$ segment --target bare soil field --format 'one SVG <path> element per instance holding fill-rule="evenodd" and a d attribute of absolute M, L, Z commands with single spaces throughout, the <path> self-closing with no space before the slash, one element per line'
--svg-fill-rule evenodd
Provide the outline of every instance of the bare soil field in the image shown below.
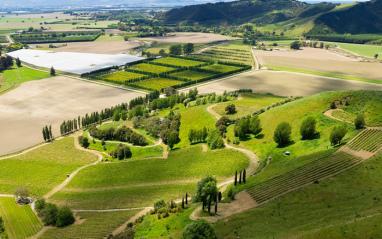
<path fill-rule="evenodd" d="M 92 42 L 76 42 L 64 43 L 68 46 L 56 48 L 49 49 L 52 51 L 55 52 L 70 52 L 87 53 L 110 54 L 115 54 L 128 53 L 135 47 L 139 46 L 139 42 L 116 41 L 96 41 Z M 41 47 L 49 47 L 49 44 L 32 44 L 35 48 L 37 45 Z M 62 45 L 63 43 L 58 43 L 54 45 Z"/>
<path fill-rule="evenodd" d="M 369 79 L 382 80 L 382 63 L 361 62 L 354 59 L 333 53 L 325 50 L 319 49 L 305 48 L 305 50 L 284 52 L 272 51 L 254 51 L 259 60 L 260 64 L 267 66 L 276 66 L 295 69 L 326 73 L 356 77 Z"/>
<path fill-rule="evenodd" d="M 54 136 L 59 136 L 59 129 L 60 125 L 64 120 L 73 119 L 95 111 L 99 111 L 107 107 L 114 106 L 123 102 L 127 102 L 134 98 L 143 95 L 138 93 L 99 85 L 85 82 L 65 77 L 56 77 L 52 78 L 23 83 L 20 87 L 1 96 L 0 97 L 0 155 L 7 154 L 21 150 L 39 143 L 43 141 L 41 130 L 46 125 L 52 125 L 53 133 Z"/>
<path fill-rule="evenodd" d="M 204 33 L 172 33 L 167 36 L 163 37 L 139 38 L 141 39 L 139 40 L 148 41 L 156 41 L 160 44 L 177 43 L 208 43 L 217 41 L 228 40 L 233 40 L 237 38 L 235 38 L 216 34 Z"/>
<path fill-rule="evenodd" d="M 338 79 L 327 78 L 318 76 L 299 74 L 299 73 L 271 71 L 257 71 L 231 77 L 231 78 L 225 80 L 203 84 L 197 87 L 200 94 L 201 93 L 207 93 L 216 92 L 217 94 L 221 94 L 225 91 L 232 91 L 240 89 L 251 89 L 255 92 L 262 93 L 270 93 L 282 96 L 292 96 L 301 95 L 306 96 L 326 91 L 341 90 L 382 90 L 382 85 L 362 82 Z M 189 91 L 185 88 L 184 92 Z"/>

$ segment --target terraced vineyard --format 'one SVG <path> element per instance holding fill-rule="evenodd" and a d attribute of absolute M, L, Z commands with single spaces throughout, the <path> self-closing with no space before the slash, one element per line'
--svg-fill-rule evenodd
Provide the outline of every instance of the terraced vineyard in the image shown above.
<path fill-rule="evenodd" d="M 377 153 L 382 147 L 382 130 L 378 129 L 367 129 L 363 131 L 362 131 L 359 135 L 347 144 L 347 147 L 353 150 L 358 151 L 366 151 L 372 153 Z"/>
<path fill-rule="evenodd" d="M 249 50 L 242 50 L 227 48 L 223 48 L 215 47 L 210 49 L 194 55 L 200 58 L 208 60 L 215 60 L 217 59 L 222 61 L 226 61 L 239 63 L 246 64 L 251 64 L 252 62 L 252 58 L 251 54 Z"/>
<path fill-rule="evenodd" d="M 164 66 L 154 65 L 153 64 L 141 63 L 142 64 L 138 64 L 131 67 L 131 69 L 140 71 L 141 72 L 146 72 L 155 74 L 159 74 L 169 72 L 176 70 L 175 68 L 168 67 Z"/>
<path fill-rule="evenodd" d="M 170 65 L 184 67 L 194 67 L 201 66 L 207 64 L 206 62 L 197 61 L 193 60 L 184 59 L 172 57 L 166 57 L 164 58 L 158 59 L 153 61 L 153 63 L 158 63 Z"/>
<path fill-rule="evenodd" d="M 121 72 L 117 72 L 103 76 L 102 78 L 105 80 L 120 82 L 124 83 L 125 82 L 130 80 L 139 79 L 143 77 L 147 77 L 147 76 L 142 74 L 131 72 L 123 71 L 119 71 Z"/>
<path fill-rule="evenodd" d="M 29 205 L 25 205 L 21 206 L 17 205 L 13 197 L 0 197 L 0 215 L 3 219 L 9 239 L 16 238 L 18 239 L 27 238 L 35 234 L 42 229 L 42 225 L 39 221 Z"/>
<path fill-rule="evenodd" d="M 362 161 L 360 160 L 362 159 L 341 151 L 333 154 L 330 156 L 316 160 L 311 163 L 305 165 L 289 172 L 257 185 L 250 187 L 247 191 L 256 202 L 256 203 L 261 204 L 287 193 L 307 184 L 313 183 L 317 181 L 338 173 Z"/>

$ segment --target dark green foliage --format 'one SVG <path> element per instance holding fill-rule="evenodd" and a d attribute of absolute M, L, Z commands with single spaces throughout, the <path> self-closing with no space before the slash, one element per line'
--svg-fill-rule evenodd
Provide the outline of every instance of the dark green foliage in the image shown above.
<path fill-rule="evenodd" d="M 192 43 L 186 43 L 188 44 L 184 44 L 183 47 L 183 53 L 186 55 L 188 55 L 194 52 L 194 44 Z"/>
<path fill-rule="evenodd" d="M 172 130 L 169 134 L 167 140 L 167 144 L 172 150 L 175 145 L 176 144 L 180 142 L 179 133 L 178 131 L 174 130 Z"/>
<path fill-rule="evenodd" d="M 156 210 L 160 210 L 158 209 L 162 208 L 166 207 L 166 203 L 165 203 L 164 199 L 160 199 L 154 202 L 154 209 Z"/>
<path fill-rule="evenodd" d="M 15 61 L 17 66 L 17 67 L 21 67 L 21 62 L 18 56 Z"/>
<path fill-rule="evenodd" d="M 114 151 L 111 151 L 110 154 L 113 158 L 118 158 L 116 159 L 122 160 L 127 158 L 131 158 L 132 156 L 131 150 L 130 149 L 127 145 L 119 144 Z"/>
<path fill-rule="evenodd" d="M 59 209 L 57 217 L 56 226 L 59 227 L 64 227 L 73 224 L 75 221 L 75 217 L 74 219 L 73 212 L 67 206 L 63 206 L 63 207 Z"/>
<path fill-rule="evenodd" d="M 43 126 L 42 132 L 44 140 L 44 141 L 48 141 L 53 140 L 52 130 L 52 126 L 50 125 L 48 128 L 47 124 L 44 128 Z"/>
<path fill-rule="evenodd" d="M 113 140 L 131 143 L 131 144 L 138 145 L 142 146 L 147 145 L 147 141 L 145 137 L 137 133 L 131 129 L 125 126 L 120 127 L 116 130 L 115 128 L 111 127 L 107 129 L 99 129 L 97 128 L 93 125 L 89 130 L 89 132 L 91 136 L 99 139 L 103 139 L 107 141 L 109 140 Z"/>
<path fill-rule="evenodd" d="M 239 184 L 243 183 L 242 182 L 242 171 L 240 171 L 239 178 Z"/>
<path fill-rule="evenodd" d="M 203 127 L 203 129 L 192 129 L 189 131 L 188 138 L 191 143 L 200 142 L 205 142 L 207 138 L 209 130 L 208 131 L 206 127 Z"/>
<path fill-rule="evenodd" d="M 236 169 L 235 174 L 234 184 L 236 187 L 237 183 L 237 171 Z"/>
<path fill-rule="evenodd" d="M 217 202 L 215 202 L 215 214 L 217 214 Z"/>
<path fill-rule="evenodd" d="M 334 100 L 333 102 L 331 102 L 330 108 L 332 109 L 336 109 L 337 108 L 336 103 Z"/>
<path fill-rule="evenodd" d="M 2 233 L 6 230 L 5 229 L 4 223 L 2 217 L 0 217 L 0 233 Z"/>
<path fill-rule="evenodd" d="M 4 56 L 6 57 L 0 57 L 0 71 L 3 71 L 8 69 L 12 67 L 13 65 L 13 61 L 12 57 L 8 56 Z"/>
<path fill-rule="evenodd" d="M 245 185 L 246 181 L 246 171 L 244 168 L 243 175 L 243 182 Z"/>
<path fill-rule="evenodd" d="M 340 126 L 334 126 L 332 130 L 330 135 L 330 139 L 331 145 L 335 146 L 341 144 L 341 142 L 344 136 L 346 135 L 347 131 L 345 124 Z"/>
<path fill-rule="evenodd" d="M 307 118 L 302 122 L 300 129 L 300 133 L 302 137 L 303 140 L 308 139 L 313 139 L 316 133 L 316 119 L 313 117 L 311 116 Z"/>
<path fill-rule="evenodd" d="M 58 215 L 58 209 L 56 205 L 51 203 L 46 203 L 46 204 L 43 210 L 43 215 L 42 220 L 44 224 L 44 225 L 48 226 L 50 225 L 55 226 L 56 224 L 57 219 Z"/>
<path fill-rule="evenodd" d="M 56 73 L 54 67 L 51 67 L 50 72 L 51 77 L 52 76 L 56 75 Z"/>
<path fill-rule="evenodd" d="M 274 140 L 279 146 L 283 146 L 287 144 L 291 141 L 291 136 L 292 128 L 290 124 L 286 122 L 281 122 L 277 127 L 274 133 L 274 137 L 273 135 Z"/>
<path fill-rule="evenodd" d="M 217 190 L 216 185 L 217 181 L 216 178 L 215 178 L 211 176 L 207 176 L 197 183 L 197 191 L 195 197 L 193 197 L 193 200 L 196 202 L 202 202 L 206 200 L 207 198 L 207 196 L 212 195 L 214 199 L 218 191 Z M 214 187 L 215 184 L 215 189 Z M 215 190 L 216 188 L 216 192 Z"/>
<path fill-rule="evenodd" d="M 210 131 L 207 137 L 207 145 L 208 145 L 210 149 L 214 150 L 215 149 L 223 148 L 225 147 L 224 144 L 222 137 L 219 131 L 217 130 L 214 130 Z"/>
<path fill-rule="evenodd" d="M 42 32 L 37 29 L 34 29 L 33 32 L 24 33 L 19 35 L 13 35 L 12 38 L 17 42 L 30 44 L 35 43 L 52 43 L 69 42 L 92 41 L 96 40 L 101 34 L 101 31 L 81 31 L 59 32 Z"/>
<path fill-rule="evenodd" d="M 180 44 L 174 44 L 176 45 L 171 45 L 169 49 L 170 54 L 175 55 L 181 55 L 182 53 L 182 45 Z"/>
<path fill-rule="evenodd" d="M 79 136 L 78 139 L 79 144 L 83 147 L 86 148 L 88 148 L 90 144 L 88 140 L 88 138 L 81 136 Z"/>
<path fill-rule="evenodd" d="M 234 104 L 228 104 L 225 108 L 226 115 L 227 114 L 232 114 L 236 113 L 236 108 Z"/>
<path fill-rule="evenodd" d="M 355 128 L 357 129 L 361 129 L 365 127 L 366 125 L 365 121 L 364 114 L 358 114 L 354 122 Z"/>
<path fill-rule="evenodd" d="M 252 134 L 256 136 L 257 135 L 262 131 L 261 121 L 260 120 L 258 116 L 259 115 L 253 115 L 250 120 L 249 129 Z"/>
<path fill-rule="evenodd" d="M 257 135 L 262 131 L 261 122 L 257 115 L 253 115 L 252 117 L 250 116 L 248 116 L 244 118 L 242 118 L 236 121 L 235 126 L 234 133 L 235 131 L 235 136 L 236 136 L 242 139 L 245 138 L 246 138 L 247 134 L 251 133 L 252 134 L 256 136 Z"/>
<path fill-rule="evenodd" d="M 210 224 L 210 223 L 203 219 L 199 219 L 187 225 L 183 233 L 183 239 L 216 239 L 216 236 L 214 230 Z"/>
<path fill-rule="evenodd" d="M 220 202 L 222 199 L 222 195 L 221 191 L 219 191 L 218 196 L 218 201 Z"/>
<path fill-rule="evenodd" d="M 44 209 L 46 205 L 45 199 L 43 198 L 44 199 L 37 200 L 35 203 L 35 209 L 39 216 L 41 217 L 44 214 L 42 214 Z"/>
<path fill-rule="evenodd" d="M 301 46 L 302 45 L 300 41 L 295 41 L 291 43 L 290 48 L 292 49 L 299 50 Z"/>
<path fill-rule="evenodd" d="M 113 116 L 113 121 L 119 121 L 121 117 L 120 113 L 121 115 L 121 111 L 122 110 L 118 109 L 114 111 Z"/>

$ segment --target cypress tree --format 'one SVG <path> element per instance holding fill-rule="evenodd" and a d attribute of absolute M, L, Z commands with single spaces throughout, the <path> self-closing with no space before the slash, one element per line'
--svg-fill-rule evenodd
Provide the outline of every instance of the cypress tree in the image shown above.
<path fill-rule="evenodd" d="M 218 196 L 218 201 L 220 202 L 222 199 L 222 195 L 221 191 L 219 191 Z"/>
<path fill-rule="evenodd" d="M 235 176 L 234 184 L 236 187 L 237 183 L 237 171 L 236 169 Z"/>
<path fill-rule="evenodd" d="M 182 198 L 182 209 L 184 209 L 184 198 Z"/>
<path fill-rule="evenodd" d="M 42 132 L 44 140 L 45 142 L 46 140 L 46 136 L 45 127 L 43 127 Z"/>
<path fill-rule="evenodd" d="M 246 171 L 244 168 L 243 175 L 243 182 L 245 185 L 246 181 Z"/>
<path fill-rule="evenodd" d="M 215 202 L 215 214 L 217 214 L 217 202 Z"/>
<path fill-rule="evenodd" d="M 239 180 L 239 184 L 243 183 L 242 182 L 242 171 L 240 171 Z"/>
<path fill-rule="evenodd" d="M 186 205 L 188 205 L 188 194 L 186 192 Z"/>
<path fill-rule="evenodd" d="M 202 204 L 203 205 L 202 208 L 203 212 L 205 209 L 205 199 L 203 199 Z"/>
<path fill-rule="evenodd" d="M 52 130 L 52 125 L 50 125 L 49 128 L 49 137 L 51 141 L 53 139 Z"/>
<path fill-rule="evenodd" d="M 209 195 L 208 204 L 208 213 L 210 213 L 211 209 L 211 201 L 212 201 L 210 196 Z"/>
<path fill-rule="evenodd" d="M 81 128 L 81 119 L 79 115 L 78 118 L 78 128 Z"/>
<path fill-rule="evenodd" d="M 47 141 L 49 141 L 49 132 L 47 124 L 45 127 L 45 132 Z"/>

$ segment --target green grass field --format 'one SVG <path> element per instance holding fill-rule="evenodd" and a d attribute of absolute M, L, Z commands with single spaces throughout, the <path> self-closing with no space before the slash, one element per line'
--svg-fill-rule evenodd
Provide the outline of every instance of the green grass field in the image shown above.
<path fill-rule="evenodd" d="M 200 129 L 204 127 L 208 129 L 214 129 L 215 127 L 216 120 L 207 110 L 208 105 L 204 105 L 200 106 L 197 106 L 182 110 L 178 111 L 180 112 L 182 116 L 181 118 L 180 135 L 181 142 L 176 145 L 176 147 L 182 148 L 190 145 L 190 141 L 188 139 L 188 134 L 191 129 Z"/>
<path fill-rule="evenodd" d="M 141 87 L 145 89 L 155 90 L 159 90 L 160 91 L 161 89 L 184 83 L 183 81 L 174 80 L 170 79 L 162 78 L 149 78 L 151 79 L 141 80 L 143 81 L 134 82 L 133 84 L 139 87 Z"/>
<path fill-rule="evenodd" d="M 214 74 L 206 72 L 201 72 L 197 71 L 187 70 L 188 71 L 177 72 L 170 75 L 173 76 L 178 77 L 190 80 L 198 80 L 203 79 L 205 78 L 214 76 Z"/>
<path fill-rule="evenodd" d="M 14 68 L 5 71 L 0 73 L 0 75 L 4 78 L 6 83 L 10 84 L 15 83 L 20 83 L 29 81 L 38 80 L 51 77 L 49 73 L 35 70 L 25 67 L 18 67 L 14 66 Z"/>
<path fill-rule="evenodd" d="M 124 223 L 137 213 L 140 212 L 137 210 L 130 210 L 132 211 L 109 212 L 80 212 L 76 215 L 84 222 L 78 225 L 72 225 L 68 227 L 64 228 L 54 228 L 50 229 L 43 234 L 40 238 L 45 239 L 53 239 L 66 238 L 70 239 L 83 238 L 104 238 L 108 235 L 114 230 Z"/>
<path fill-rule="evenodd" d="M 381 153 L 372 159 L 350 170 L 339 175 L 301 189 L 262 206 L 230 217 L 225 221 L 219 221 L 214 225 L 218 238 L 292 238 L 363 238 L 367 237 L 378 238 L 382 236 L 378 223 L 382 218 L 380 211 L 382 207 L 380 200 L 382 196 L 379 180 L 381 172 L 380 162 L 382 158 Z"/>
<path fill-rule="evenodd" d="M 153 64 L 141 63 L 142 64 L 138 64 L 131 67 L 131 69 L 139 70 L 139 71 L 152 73 L 157 74 L 168 72 L 175 70 L 175 68 L 168 67 L 164 66 L 154 65 Z"/>
<path fill-rule="evenodd" d="M 101 36 L 96 39 L 96 41 L 124 41 L 124 37 L 122 36 L 114 36 L 110 37 L 109 35 L 105 36 L 107 35 L 103 36 Z"/>
<path fill-rule="evenodd" d="M 223 116 L 226 116 L 230 118 L 235 118 L 248 115 L 248 114 L 252 114 L 253 111 L 262 108 L 266 109 L 267 106 L 282 100 L 284 98 L 278 96 L 254 93 L 240 93 L 243 98 L 243 99 L 232 102 L 229 102 L 221 103 L 214 107 L 213 110 Z M 225 107 L 230 104 L 234 104 L 236 108 L 237 112 L 235 114 L 231 114 L 227 115 L 225 111 Z"/>
<path fill-rule="evenodd" d="M 348 50 L 362 56 L 374 57 L 376 53 L 377 54 L 379 55 L 379 58 L 382 58 L 382 46 L 371 45 L 359 44 L 339 43 L 335 43 L 331 42 L 330 44 L 333 45 L 337 45 L 346 50 Z"/>
<path fill-rule="evenodd" d="M 188 67 L 197 66 L 205 63 L 203 62 L 197 61 L 185 59 L 170 57 L 167 57 L 159 59 L 152 61 L 154 62 L 171 65 L 175 66 Z"/>
<path fill-rule="evenodd" d="M 13 194 L 15 188 L 22 187 L 28 187 L 32 196 L 42 196 L 61 183 L 66 179 L 66 175 L 71 173 L 81 166 L 89 164 L 97 160 L 97 156 L 90 153 L 79 150 L 74 147 L 74 139 L 70 137 L 65 138 L 17 157 L 6 159 L 0 161 L 0 190 L 1 193 L 9 194 Z"/>
<path fill-rule="evenodd" d="M 30 237 L 34 235 L 43 228 L 37 217 L 34 213 L 29 205 L 17 205 L 13 197 L 0 197 L 0 215 L 3 219 L 7 234 L 10 239 L 22 239 Z"/>
<path fill-rule="evenodd" d="M 374 108 L 367 110 L 369 105 L 376 104 L 376 108 L 381 104 L 377 101 L 381 93 L 377 91 L 361 91 L 353 92 L 349 91 L 345 92 L 338 91 L 336 92 L 327 92 L 311 96 L 273 108 L 260 115 L 260 118 L 263 130 L 257 138 L 250 136 L 246 139 L 240 142 L 239 146 L 252 150 L 262 159 L 268 158 L 270 156 L 277 158 L 285 158 L 284 153 L 286 150 L 291 152 L 290 158 L 306 155 L 323 150 L 331 147 L 329 139 L 329 135 L 332 127 L 341 124 L 347 124 L 348 132 L 344 139 L 345 142 L 352 138 L 357 132 L 352 124 L 348 124 L 335 120 L 323 115 L 323 112 L 330 108 L 330 103 L 335 100 L 340 100 L 346 97 L 350 97 L 348 109 L 343 109 L 350 112 L 353 110 L 365 111 L 365 117 L 371 125 L 380 123 L 381 112 Z M 290 145 L 280 148 L 277 145 L 273 140 L 273 133 L 279 123 L 284 121 L 290 123 L 292 127 L 292 133 L 291 137 L 293 141 Z M 316 128 L 320 135 L 319 138 L 311 140 L 302 140 L 299 131 L 302 122 L 307 116 L 312 116 L 316 118 L 317 122 Z M 233 131 L 233 126 L 229 126 L 227 135 L 231 140 L 234 138 Z"/>
<path fill-rule="evenodd" d="M 137 73 L 124 71 L 120 71 L 120 72 L 113 73 L 106 75 L 105 75 L 101 77 L 107 80 L 110 80 L 117 81 L 122 83 L 129 80 L 136 79 L 146 76 L 146 75 L 141 74 Z"/>

